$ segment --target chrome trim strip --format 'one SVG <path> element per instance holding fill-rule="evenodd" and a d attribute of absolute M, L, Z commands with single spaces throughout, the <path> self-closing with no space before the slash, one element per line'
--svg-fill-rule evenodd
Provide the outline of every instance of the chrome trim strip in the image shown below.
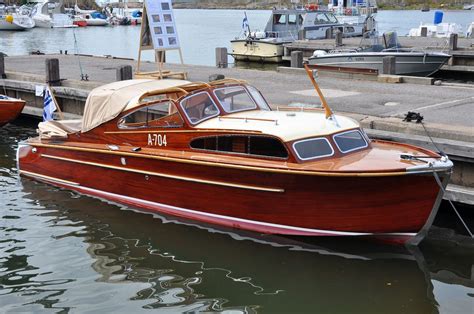
<path fill-rule="evenodd" d="M 62 157 L 49 155 L 47 154 L 42 154 L 41 156 L 46 158 L 70 162 L 87 165 L 129 172 L 160 177 L 171 179 L 193 182 L 205 184 L 215 185 L 229 187 L 251 190 L 269 192 L 282 193 L 285 191 L 284 189 L 270 188 L 256 186 L 237 184 L 217 181 L 201 179 L 187 177 L 167 174 L 149 171 L 140 170 L 136 169 L 132 169 L 124 167 L 116 166 L 93 162 L 85 161 Z"/>

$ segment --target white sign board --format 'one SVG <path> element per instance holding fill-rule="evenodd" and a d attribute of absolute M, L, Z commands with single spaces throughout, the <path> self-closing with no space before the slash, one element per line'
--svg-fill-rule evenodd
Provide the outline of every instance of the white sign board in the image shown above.
<path fill-rule="evenodd" d="M 158 50 L 163 49 L 179 49 L 179 41 L 172 6 L 172 0 L 146 0 L 146 10 L 149 28 L 154 49 Z"/>

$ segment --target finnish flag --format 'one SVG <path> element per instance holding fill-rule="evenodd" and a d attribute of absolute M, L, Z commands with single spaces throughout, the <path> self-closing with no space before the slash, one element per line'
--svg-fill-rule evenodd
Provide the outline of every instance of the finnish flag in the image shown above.
<path fill-rule="evenodd" d="M 245 14 L 242 24 L 242 28 L 243 30 L 247 30 L 249 26 L 247 17 L 245 13 L 243 14 Z"/>
<path fill-rule="evenodd" d="M 56 111 L 57 110 L 56 106 L 52 98 L 49 88 L 45 88 L 43 96 L 44 98 L 43 117 L 43 121 L 49 121 L 53 120 L 53 115 L 55 110 Z"/>

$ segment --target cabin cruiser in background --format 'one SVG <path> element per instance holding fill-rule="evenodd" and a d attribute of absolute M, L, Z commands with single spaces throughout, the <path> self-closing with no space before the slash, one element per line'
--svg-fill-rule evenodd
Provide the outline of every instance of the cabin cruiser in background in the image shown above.
<path fill-rule="evenodd" d="M 7 6 L 3 3 L 0 3 L 0 30 L 25 30 L 33 28 L 35 24 L 32 18 L 28 14 L 28 12 L 24 12 L 21 8 L 17 8 L 16 6 Z"/>
<path fill-rule="evenodd" d="M 75 17 L 76 17 L 84 21 L 85 21 L 86 26 L 104 26 L 109 25 L 108 19 L 107 15 L 101 12 L 94 10 L 84 10 L 80 9 L 76 2 L 74 9 Z M 76 23 L 76 20 L 73 22 Z"/>
<path fill-rule="evenodd" d="M 32 10 L 32 16 L 35 23 L 37 27 L 48 28 L 66 28 L 79 27 L 76 25 L 74 25 L 73 20 L 69 15 L 65 13 L 64 5 L 62 0 L 58 2 L 52 0 L 48 0 L 34 6 Z"/>
<path fill-rule="evenodd" d="M 463 34 L 462 28 L 459 24 L 455 23 L 446 23 L 442 22 L 443 20 L 443 11 L 435 11 L 434 15 L 434 19 L 433 23 L 421 23 L 417 28 L 413 28 L 409 30 L 408 36 L 413 37 L 418 37 L 422 36 L 423 29 L 426 29 L 426 37 L 449 38 L 451 34 Z"/>
<path fill-rule="evenodd" d="M 349 71 L 352 69 L 366 69 L 375 70 L 382 74 L 383 66 L 383 58 L 390 56 L 395 57 L 395 75 L 402 75 L 427 76 L 439 70 L 449 59 L 451 55 L 441 52 L 430 52 L 422 50 L 416 50 L 409 48 L 403 48 L 399 45 L 395 31 L 383 34 L 384 45 L 379 44 L 379 39 L 377 35 L 367 40 L 373 41 L 370 45 L 364 45 L 362 40 L 359 50 L 335 50 L 328 52 L 317 49 L 307 62 L 312 65 L 336 68 Z"/>
<path fill-rule="evenodd" d="M 348 25 L 348 28 L 351 25 L 358 28 L 361 27 L 366 27 L 366 31 L 374 30 L 376 25 L 365 25 L 368 23 L 375 23 L 375 16 L 378 10 L 376 0 L 329 0 L 328 9 L 334 13 L 339 22 Z M 368 19 L 372 19 L 369 22 Z"/>
<path fill-rule="evenodd" d="M 283 54 L 284 44 L 292 42 L 299 39 L 307 39 L 311 40 L 315 39 L 330 38 L 337 31 L 343 32 L 343 36 L 349 37 L 352 36 L 361 36 L 367 31 L 366 24 L 346 24 L 340 23 L 332 11 L 322 10 L 316 5 L 308 5 L 304 7 L 296 7 L 293 9 L 273 9 L 264 31 L 251 31 L 247 21 L 242 33 L 239 37 L 231 41 L 232 52 L 230 54 L 237 60 L 250 61 L 281 62 Z M 246 21 L 247 17 L 243 19 Z"/>

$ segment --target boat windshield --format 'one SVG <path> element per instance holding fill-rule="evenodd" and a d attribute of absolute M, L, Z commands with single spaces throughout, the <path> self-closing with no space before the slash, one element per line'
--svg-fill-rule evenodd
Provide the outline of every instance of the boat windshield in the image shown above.
<path fill-rule="evenodd" d="M 226 112 L 230 113 L 248 110 L 252 110 L 257 108 L 256 104 L 245 88 L 242 86 L 227 86 L 229 87 L 218 88 L 213 91 L 215 95 Z"/>
<path fill-rule="evenodd" d="M 216 116 L 219 114 L 219 109 L 210 96 L 207 92 L 200 92 L 189 96 L 181 101 L 180 104 L 188 119 L 192 124 L 197 124 L 203 121 Z"/>
<path fill-rule="evenodd" d="M 247 86 L 247 88 L 240 86 L 230 86 L 228 87 L 218 88 L 213 91 L 215 95 L 226 112 L 230 113 L 248 110 L 254 110 L 258 107 L 262 110 L 270 110 L 269 106 L 263 97 L 257 89 L 251 86 Z"/>
<path fill-rule="evenodd" d="M 314 22 L 315 25 L 319 24 L 338 23 L 338 21 L 334 14 L 326 12 L 327 13 L 317 13 L 315 17 Z"/>
<path fill-rule="evenodd" d="M 346 153 L 364 148 L 368 146 L 368 144 L 364 137 L 359 130 L 353 130 L 334 135 L 333 138 L 338 148 L 342 153 Z"/>

